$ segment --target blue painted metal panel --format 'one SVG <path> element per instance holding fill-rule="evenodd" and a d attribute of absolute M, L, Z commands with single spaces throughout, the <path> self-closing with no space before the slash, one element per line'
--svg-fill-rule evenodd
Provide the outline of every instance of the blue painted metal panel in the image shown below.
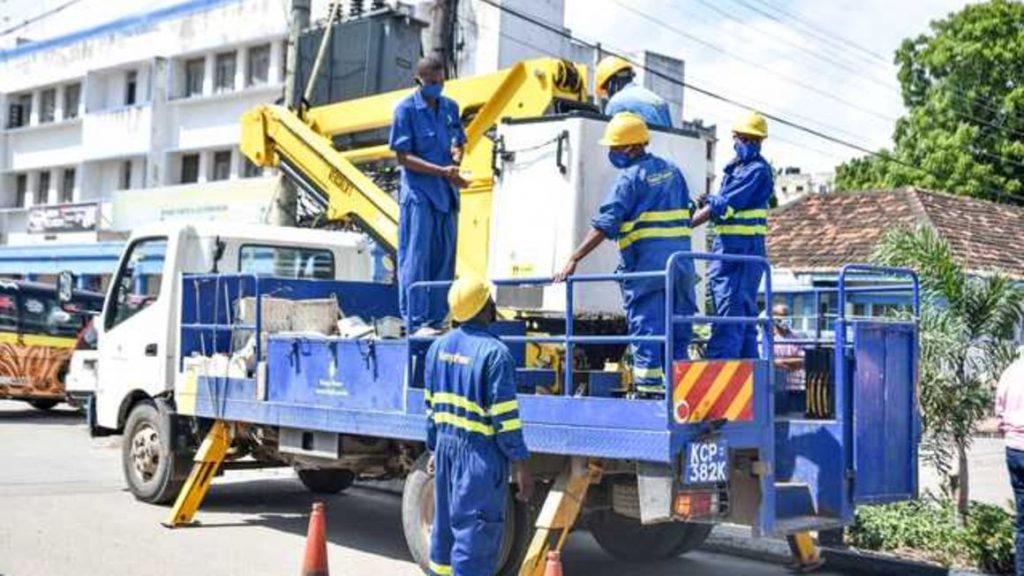
<path fill-rule="evenodd" d="M 795 420 L 778 422 L 775 426 L 775 478 L 777 482 L 807 485 L 814 507 L 820 515 L 838 518 L 842 515 L 843 500 L 846 496 L 845 462 L 843 446 L 843 428 L 841 423 L 836 421 Z M 779 518 L 786 517 L 785 512 L 779 509 Z"/>
<path fill-rule="evenodd" d="M 916 411 L 914 393 L 915 331 L 913 325 L 888 323 L 856 322 L 854 328 L 855 368 L 853 378 L 853 453 L 855 474 L 854 499 L 856 503 L 884 503 L 912 498 L 916 493 L 915 477 L 911 470 L 916 468 L 916 437 L 912 415 Z"/>
<path fill-rule="evenodd" d="M 119 258 L 124 246 L 123 242 L 98 242 L 86 244 L 70 244 L 27 246 L 0 246 L 0 274 L 56 274 L 65 270 L 69 270 L 79 275 L 86 274 L 111 274 L 115 272 Z"/>

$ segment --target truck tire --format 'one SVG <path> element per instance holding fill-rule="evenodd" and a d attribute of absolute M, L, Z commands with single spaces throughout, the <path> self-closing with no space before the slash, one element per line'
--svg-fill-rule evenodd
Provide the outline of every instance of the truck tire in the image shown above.
<path fill-rule="evenodd" d="M 598 544 L 606 553 L 619 560 L 629 562 L 651 562 L 671 559 L 693 550 L 701 545 L 710 533 L 712 525 L 708 524 L 673 522 L 643 525 L 638 520 L 607 511 L 594 514 L 588 518 L 588 527 Z"/>
<path fill-rule="evenodd" d="M 428 453 L 423 453 L 417 461 L 412 472 L 406 478 L 403 491 L 402 510 L 402 519 L 403 529 L 409 550 L 414 560 L 426 574 L 428 570 L 431 528 L 434 512 L 434 476 L 427 473 Z M 527 505 L 514 499 L 510 491 L 506 516 L 505 531 L 495 576 L 516 576 L 527 550 L 532 532 L 531 516 Z"/>
<path fill-rule="evenodd" d="M 189 459 L 171 451 L 170 414 L 158 408 L 152 401 L 146 400 L 133 406 L 125 424 L 122 442 L 122 460 L 124 476 L 132 494 L 141 501 L 157 504 L 167 503 L 176 498 L 187 476 Z"/>
<path fill-rule="evenodd" d="M 300 481 L 312 492 L 320 494 L 338 494 L 352 485 L 355 479 L 355 475 L 351 470 L 343 469 L 301 469 L 297 471 Z"/>
<path fill-rule="evenodd" d="M 28 402 L 32 407 L 42 411 L 47 411 L 59 404 L 60 400 L 52 399 L 36 399 L 34 400 L 29 400 Z"/>

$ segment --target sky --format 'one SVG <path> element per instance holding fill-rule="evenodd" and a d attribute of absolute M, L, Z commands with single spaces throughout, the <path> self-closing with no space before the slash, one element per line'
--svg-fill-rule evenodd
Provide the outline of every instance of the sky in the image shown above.
<path fill-rule="evenodd" d="M 904 113 L 892 58 L 902 39 L 927 32 L 929 22 L 964 7 L 965 0 L 565 0 L 565 26 L 584 40 L 598 42 L 614 51 L 654 51 L 686 60 L 686 82 L 871 150 L 890 146 L 895 119 Z M 27 30 L 34 38 L 48 37 L 112 19 L 118 15 L 175 3 L 181 0 L 0 0 L 0 31 L 17 24 L 27 18 L 68 5 Z M 796 166 L 807 172 L 832 171 L 838 163 L 864 154 L 859 151 L 771 122 L 763 153 L 777 167 Z M 728 130 L 742 109 L 686 89 L 684 117 L 719 126 L 718 166 L 733 155 Z M 0 48 L 10 47 L 13 34 L 0 38 Z"/>

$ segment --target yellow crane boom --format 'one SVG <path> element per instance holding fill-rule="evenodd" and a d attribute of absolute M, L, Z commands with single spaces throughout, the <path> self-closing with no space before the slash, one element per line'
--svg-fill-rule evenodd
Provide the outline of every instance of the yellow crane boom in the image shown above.
<path fill-rule="evenodd" d="M 410 94 L 412 90 L 400 90 L 314 108 L 302 116 L 284 106 L 262 105 L 246 112 L 242 119 L 241 151 L 256 165 L 279 167 L 302 188 L 316 194 L 325 204 L 327 219 L 334 221 L 353 221 L 390 251 L 397 249 L 399 208 L 396 200 L 380 187 L 358 167 L 362 163 L 394 157 L 385 144 L 337 151 L 332 142 L 333 137 L 390 127 L 396 104 Z M 486 134 L 502 119 L 537 117 L 550 112 L 557 101 L 587 102 L 586 70 L 583 65 L 549 58 L 524 61 L 495 73 L 452 80 L 445 83 L 445 95 L 458 102 L 466 126 L 467 142 L 461 168 L 471 185 L 462 191 L 456 264 L 458 273 L 486 274 L 493 175 L 494 142 Z"/>

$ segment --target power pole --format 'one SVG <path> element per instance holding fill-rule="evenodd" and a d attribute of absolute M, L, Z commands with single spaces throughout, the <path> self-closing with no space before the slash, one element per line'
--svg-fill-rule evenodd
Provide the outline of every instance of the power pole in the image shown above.
<path fill-rule="evenodd" d="M 296 96 L 302 88 L 297 86 L 298 48 L 300 34 L 310 26 L 311 0 L 291 0 L 286 60 L 284 101 L 286 106 L 294 106 L 296 102 Z M 283 173 L 279 178 L 279 190 L 277 195 L 276 210 L 277 214 L 276 223 L 283 226 L 294 226 L 297 222 L 297 188 Z"/>

